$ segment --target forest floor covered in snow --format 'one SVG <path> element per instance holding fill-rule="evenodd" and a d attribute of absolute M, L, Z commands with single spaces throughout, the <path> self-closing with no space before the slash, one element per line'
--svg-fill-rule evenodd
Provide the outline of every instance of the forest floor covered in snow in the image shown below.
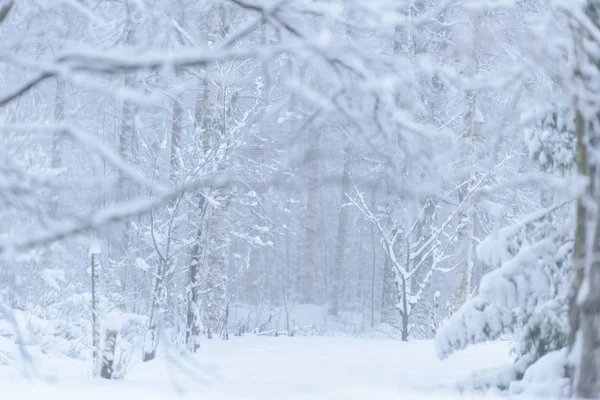
<path fill-rule="evenodd" d="M 433 343 L 428 341 L 414 341 L 406 343 L 390 339 L 365 339 L 348 337 L 268 337 L 249 335 L 242 337 L 233 337 L 227 341 L 217 339 L 203 340 L 201 352 L 192 359 L 181 358 L 175 349 L 159 349 L 159 358 L 147 364 L 133 360 L 124 379 L 120 381 L 109 381 L 91 378 L 89 363 L 55 355 L 33 354 L 36 349 L 30 349 L 35 362 L 38 378 L 26 379 L 22 370 L 13 365 L 0 365 L 0 385 L 3 398 L 40 398 L 49 399 L 82 398 L 89 400 L 194 398 L 235 400 L 248 399 L 309 399 L 313 400 L 338 399 L 399 399 L 452 398 L 458 394 L 453 384 L 468 377 L 474 371 L 499 366 L 510 362 L 508 342 L 499 342 L 476 346 L 442 361 L 436 357 Z"/>

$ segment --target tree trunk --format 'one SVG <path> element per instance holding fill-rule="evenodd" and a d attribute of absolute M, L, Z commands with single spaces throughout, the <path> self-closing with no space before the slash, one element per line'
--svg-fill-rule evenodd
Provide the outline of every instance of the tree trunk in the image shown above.
<path fill-rule="evenodd" d="M 227 274 L 229 247 L 229 241 L 223 220 L 227 205 L 224 205 L 220 208 L 212 207 L 208 207 L 206 213 L 206 218 L 208 222 L 206 225 L 206 241 L 208 249 L 206 262 L 207 270 L 203 277 L 202 288 L 204 292 L 201 302 L 203 306 L 202 310 L 204 326 L 209 328 L 213 333 L 220 334 L 226 310 L 228 298 L 226 281 L 228 280 Z"/>
<path fill-rule="evenodd" d="M 177 184 L 179 179 L 178 175 L 181 171 L 182 166 L 180 161 L 181 159 L 181 150 L 180 146 L 184 111 L 183 107 L 184 95 L 183 91 L 180 91 L 177 95 L 173 102 L 172 112 L 170 150 L 170 179 L 173 184 Z M 179 0 L 177 4 L 179 11 L 177 14 L 177 22 L 182 29 L 186 29 L 183 1 Z M 175 73 L 175 77 L 177 81 L 181 81 L 185 71 L 181 68 L 176 68 Z M 184 40 L 180 32 L 178 30 L 177 41 L 179 45 L 183 46 Z M 172 204 L 175 200 L 173 198 L 171 202 Z"/>
<path fill-rule="evenodd" d="M 401 311 L 402 317 L 402 328 L 401 333 L 402 341 L 407 342 L 410 333 L 409 330 L 409 318 L 410 314 L 409 305 L 407 297 L 407 283 L 405 279 L 402 279 L 401 284 L 402 284 L 401 288 L 402 292 L 402 313 Z"/>
<path fill-rule="evenodd" d="M 396 328 L 400 322 L 398 318 L 402 317 L 399 312 L 399 290 L 398 283 L 395 278 L 394 267 L 390 259 L 390 255 L 386 253 L 383 271 L 381 317 L 381 322 L 389 324 Z M 399 25 L 395 27 L 392 43 L 394 56 L 404 51 L 403 47 L 409 46 L 409 36 L 407 31 Z M 386 170 L 385 181 L 387 199 L 391 199 L 393 194 L 390 172 Z M 407 16 L 411 15 L 410 10 L 398 10 Z M 403 107 L 399 98 L 396 98 L 396 103 L 398 107 Z"/>
<path fill-rule="evenodd" d="M 134 263 L 135 257 L 134 243 L 136 242 L 136 233 L 134 227 L 133 219 L 131 218 L 124 221 L 120 231 L 116 236 L 116 252 L 117 260 L 122 263 L 118 272 L 118 278 L 121 283 L 121 289 L 125 299 L 130 282 L 129 281 L 130 269 Z M 123 102 L 122 111 L 122 118 L 118 152 L 121 159 L 131 165 L 135 164 L 135 157 L 137 156 L 136 145 L 137 138 L 135 128 L 135 118 L 139 108 L 137 104 L 127 100 Z M 135 184 L 123 171 L 119 170 L 115 191 L 116 195 L 115 201 L 118 203 L 123 203 L 134 198 L 137 188 Z M 125 76 L 124 85 L 128 88 L 134 87 L 136 76 L 135 72 L 128 72 Z M 132 44 L 133 32 L 129 30 L 125 40 L 127 44 Z M 127 310 L 127 301 L 120 305 Z"/>
<path fill-rule="evenodd" d="M 381 318 L 381 322 L 389 324 L 392 326 L 397 326 L 398 322 L 397 295 L 398 290 L 395 283 L 394 276 L 393 265 L 388 256 L 387 255 L 384 263 L 383 280 L 382 301 Z"/>
<path fill-rule="evenodd" d="M 55 98 L 54 119 L 56 123 L 60 123 L 64 121 L 65 98 L 65 81 L 59 77 L 56 79 L 56 93 Z M 55 170 L 62 167 L 62 150 L 61 145 L 63 132 L 54 132 L 53 139 L 51 157 L 51 168 Z M 58 197 L 53 195 L 50 201 L 49 210 L 49 215 L 51 219 L 56 218 L 59 201 Z"/>
<path fill-rule="evenodd" d="M 152 301 L 149 322 L 144 341 L 143 356 L 143 360 L 144 362 L 153 360 L 156 356 L 156 352 L 158 347 L 159 342 L 160 328 L 159 321 L 162 316 L 162 310 L 166 293 L 165 282 L 165 275 L 167 267 L 165 260 L 160 259 L 156 275 L 154 281 L 152 296 Z"/>
<path fill-rule="evenodd" d="M 203 230 L 205 207 L 205 200 L 204 196 L 200 196 L 198 207 L 198 217 L 196 233 L 196 240 L 192 250 L 192 255 L 189 266 L 188 308 L 186 326 L 186 337 L 185 342 L 190 351 L 197 352 L 200 347 L 200 338 L 202 325 L 200 311 L 200 287 L 201 283 L 200 274 L 200 268 L 202 260 L 202 252 Z"/>
<path fill-rule="evenodd" d="M 583 398 L 596 398 L 600 396 L 600 356 L 598 304 L 597 294 L 600 290 L 600 262 L 596 260 L 587 253 L 589 241 L 593 239 L 593 253 L 597 255 L 600 248 L 600 243 L 597 211 L 587 207 L 584 197 L 595 200 L 596 206 L 600 205 L 598 200 L 598 173 L 596 165 L 592 166 L 588 156 L 587 139 L 591 139 L 593 131 L 586 132 L 586 123 L 578 105 L 576 108 L 577 162 L 578 174 L 589 178 L 590 184 L 586 192 L 578 201 L 577 206 L 573 265 L 575 270 L 572 295 L 570 301 L 570 322 L 571 326 L 570 345 L 574 346 L 579 339 L 580 350 L 579 359 L 575 361 L 573 381 L 573 388 L 575 396 Z M 588 232 L 595 232 L 593 237 L 589 237 Z M 591 224 L 597 225 L 591 231 Z"/>
<path fill-rule="evenodd" d="M 463 263 L 461 284 L 460 289 L 460 302 L 463 304 L 468 301 L 472 293 L 472 281 L 475 264 L 474 233 L 474 229 L 473 218 L 471 210 L 464 213 L 463 221 L 464 225 L 461 232 L 462 246 L 461 252 L 464 259 Z M 469 205 L 469 209 L 473 206 Z"/>
<path fill-rule="evenodd" d="M 182 171 L 180 144 L 182 132 L 183 114 L 183 93 L 180 92 L 173 102 L 170 148 L 170 179 L 173 185 L 180 185 Z M 171 219 L 168 238 L 170 243 L 171 238 L 177 237 L 178 225 L 173 223 L 179 214 L 179 203 L 181 199 L 177 196 L 173 196 L 169 202 L 167 218 Z M 174 287 L 174 271 L 180 266 L 175 264 L 179 260 L 167 252 L 165 256 L 169 261 L 165 273 L 165 288 L 168 289 Z M 174 296 L 167 293 L 167 302 L 166 309 L 172 311 L 165 314 L 165 317 L 170 324 L 174 324 L 175 312 L 177 308 L 177 300 Z M 184 72 L 180 69 L 176 69 L 176 76 L 178 80 L 182 78 Z M 180 26 L 184 26 L 182 16 L 179 20 Z"/>
<path fill-rule="evenodd" d="M 462 221 L 463 226 L 460 232 L 461 254 L 463 259 L 462 276 L 460 290 L 460 301 L 462 305 L 469 299 L 472 293 L 472 278 L 475 265 L 474 222 L 475 217 L 471 197 L 468 198 L 462 217 Z M 466 96 L 468 108 L 468 111 L 465 117 L 465 134 L 463 142 L 463 160 L 462 167 L 464 170 L 464 176 L 463 183 L 459 191 L 459 202 L 462 202 L 468 195 L 474 182 L 474 164 L 476 141 L 477 136 L 479 132 L 476 127 L 475 116 L 477 112 L 476 94 L 473 92 L 468 92 Z"/>
<path fill-rule="evenodd" d="M 170 178 L 172 183 L 175 184 L 178 182 L 178 175 L 181 171 L 180 152 L 180 145 L 182 129 L 183 109 L 183 93 L 179 93 L 173 103 L 172 116 L 171 138 L 170 159 Z M 179 79 L 182 75 L 181 70 L 178 70 L 176 75 Z"/>
<path fill-rule="evenodd" d="M 314 303 L 314 279 L 316 266 L 317 234 L 317 225 L 318 175 L 318 134 L 311 131 L 309 141 L 308 148 L 305 159 L 305 164 L 307 168 L 307 193 L 304 240 L 303 259 L 303 265 L 301 273 L 301 289 L 302 301 L 305 303 Z"/>
<path fill-rule="evenodd" d="M 419 206 L 422 213 L 419 217 L 413 237 L 414 242 L 410 244 L 412 249 L 419 248 L 421 244 L 426 242 L 432 237 L 435 220 L 436 206 L 432 198 L 426 198 Z M 426 255 L 434 244 L 433 242 L 412 261 L 412 265 L 419 268 L 412 277 L 411 288 L 411 292 L 417 292 L 420 288 L 419 284 L 430 271 L 433 265 L 433 254 Z"/>
<path fill-rule="evenodd" d="M 335 261 L 333 275 L 331 314 L 337 316 L 339 312 L 340 304 L 340 298 L 343 292 L 343 270 L 346 246 L 347 228 L 349 211 L 347 207 L 342 207 L 347 200 L 346 195 L 350 186 L 350 166 L 349 147 L 346 142 L 344 156 L 343 169 L 343 173 L 341 185 L 341 199 L 338 222 L 337 236 L 335 254 Z"/>
<path fill-rule="evenodd" d="M 372 223 L 370 227 L 371 238 L 372 260 L 372 271 L 370 292 L 371 304 L 371 327 L 375 327 L 375 284 L 377 264 L 376 263 L 376 254 L 375 235 L 374 228 Z"/>
<path fill-rule="evenodd" d="M 465 93 L 467 111 L 464 117 L 463 160 L 462 166 L 464 177 L 459 193 L 459 202 L 463 200 L 469 193 L 475 180 L 475 164 L 478 144 L 481 133 L 483 118 L 477 104 L 477 92 L 470 90 Z M 462 244 L 461 253 L 463 258 L 462 277 L 460 291 L 460 300 L 463 305 L 470 297 L 473 291 L 473 274 L 475 266 L 475 214 L 474 205 L 470 197 L 465 211 L 462 216 L 463 227 L 460 237 Z M 478 44 L 478 36 L 480 21 L 480 12 L 473 10 L 470 16 L 470 23 L 472 27 L 472 45 L 471 54 L 467 59 L 467 69 L 465 73 L 471 79 L 475 78 L 479 69 Z"/>
<path fill-rule="evenodd" d="M 198 350 L 198 332 L 202 324 L 212 332 L 219 330 L 226 313 L 228 256 L 230 243 L 228 229 L 226 225 L 230 198 L 228 189 L 212 190 L 211 196 L 220 202 L 221 206 L 213 206 L 203 203 L 194 217 L 201 231 L 196 233 L 198 242 L 194 245 L 195 252 L 192 256 L 189 274 L 190 297 L 188 304 L 187 341 L 192 351 Z M 215 64 L 212 68 L 208 69 L 202 83 L 203 91 L 196 96 L 195 125 L 200 141 L 199 146 L 211 170 L 223 170 L 230 139 L 227 124 L 230 101 L 227 97 L 227 86 L 219 80 L 219 68 L 223 65 Z M 225 19 L 224 8 L 218 4 L 214 4 L 204 17 L 207 39 L 207 45 L 211 47 L 225 36 L 228 23 Z M 205 272 L 200 270 L 201 266 L 206 266 Z"/>
<path fill-rule="evenodd" d="M 600 44 L 580 30 L 575 30 L 575 83 L 579 89 L 575 100 L 577 151 L 576 158 L 578 174 L 589 181 L 585 192 L 578 200 L 577 207 L 573 264 L 575 270 L 572 295 L 570 301 L 570 321 L 571 325 L 570 348 L 578 348 L 573 364 L 573 395 L 580 398 L 600 398 L 600 258 L 596 255 L 600 253 L 600 215 L 598 210 L 600 206 L 600 166 L 596 156 L 600 150 L 600 114 L 586 115 L 581 108 L 590 109 L 589 99 L 597 98 L 598 94 L 597 90 L 600 73 L 600 58 L 592 51 Z M 584 11 L 596 27 L 600 27 L 600 0 L 588 0 Z"/>

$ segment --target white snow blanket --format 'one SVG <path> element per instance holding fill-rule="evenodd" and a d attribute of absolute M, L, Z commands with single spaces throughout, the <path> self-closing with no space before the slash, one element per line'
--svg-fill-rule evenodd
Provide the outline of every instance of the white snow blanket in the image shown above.
<path fill-rule="evenodd" d="M 249 335 L 239 338 L 234 336 L 228 341 L 217 339 L 203 340 L 201 352 L 189 359 L 181 358 L 177 350 L 161 348 L 157 360 L 147 363 L 133 361 L 123 381 L 108 381 L 92 377 L 89 362 L 32 351 L 38 376 L 33 382 L 26 380 L 17 365 L 0 366 L 0 383 L 3 398 L 62 400 L 66 398 L 103 399 L 208 399 L 231 400 L 254 399 L 266 400 L 373 399 L 445 399 L 459 396 L 454 386 L 456 382 L 467 379 L 475 370 L 496 367 L 510 362 L 508 343 L 498 342 L 473 347 L 456 354 L 444 361 L 438 360 L 431 341 L 415 341 L 406 343 L 391 339 L 365 339 L 349 337 L 267 337 Z"/>

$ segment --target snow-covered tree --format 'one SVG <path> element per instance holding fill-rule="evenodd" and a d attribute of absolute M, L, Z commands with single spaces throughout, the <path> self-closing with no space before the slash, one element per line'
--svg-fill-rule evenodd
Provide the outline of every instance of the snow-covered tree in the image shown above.
<path fill-rule="evenodd" d="M 568 101 L 572 88 L 565 84 L 569 72 L 552 70 L 543 64 L 544 76 L 537 70 L 527 76 L 528 88 L 531 97 L 520 104 L 522 116 L 517 125 L 524 134 L 524 146 L 539 171 L 521 175 L 516 182 L 497 180 L 496 184 L 487 188 L 480 196 L 487 197 L 498 195 L 503 191 L 509 191 L 514 197 L 525 196 L 532 199 L 528 205 L 520 205 L 514 209 L 503 227 L 496 227 L 477 247 L 477 257 L 490 271 L 483 277 L 478 291 L 443 326 L 436 336 L 436 346 L 439 356 L 443 358 L 472 344 L 498 339 L 506 334 L 512 334 L 515 339 L 516 362 L 503 372 L 495 371 L 486 379 L 477 381 L 481 388 L 494 386 L 517 393 L 523 390 L 523 382 L 515 381 L 529 379 L 534 372 L 548 363 L 560 363 L 555 366 L 563 369 L 562 377 L 566 379 L 566 363 L 565 350 L 569 336 L 568 311 L 569 283 L 572 273 L 572 259 L 574 248 L 572 224 L 574 219 L 570 209 L 578 189 L 571 175 L 575 158 L 575 129 L 571 108 Z M 544 20 L 547 15 L 538 9 L 528 16 Z M 531 50 L 527 57 L 539 62 L 539 52 Z M 538 100 L 544 95 L 558 100 L 547 104 Z M 568 32 L 564 23 L 562 27 L 550 26 L 549 33 L 558 28 Z M 562 380 L 562 394 L 569 392 Z M 527 2 L 522 13 L 528 15 Z M 554 83 L 563 80 L 561 85 Z"/>

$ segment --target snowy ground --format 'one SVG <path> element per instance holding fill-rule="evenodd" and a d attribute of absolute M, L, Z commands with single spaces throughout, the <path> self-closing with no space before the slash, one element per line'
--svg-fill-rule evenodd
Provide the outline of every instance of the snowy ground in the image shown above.
<path fill-rule="evenodd" d="M 194 360 L 174 365 L 164 356 L 150 363 L 134 363 L 123 381 L 107 381 L 89 378 L 89 363 L 69 359 L 39 355 L 39 371 L 54 377 L 55 383 L 26 380 L 15 366 L 0 366 L 0 385 L 3 398 L 34 398 L 53 399 L 78 398 L 87 400 L 104 399 L 161 399 L 174 398 L 240 400 L 245 399 L 276 400 L 375 399 L 379 400 L 417 398 L 453 398 L 452 383 L 467 377 L 473 371 L 509 363 L 508 343 L 493 343 L 475 347 L 440 362 L 435 355 L 432 342 L 416 341 L 405 343 L 395 340 L 350 338 L 346 337 L 259 337 L 250 335 L 226 341 L 217 340 L 204 340 L 201 354 Z"/>

